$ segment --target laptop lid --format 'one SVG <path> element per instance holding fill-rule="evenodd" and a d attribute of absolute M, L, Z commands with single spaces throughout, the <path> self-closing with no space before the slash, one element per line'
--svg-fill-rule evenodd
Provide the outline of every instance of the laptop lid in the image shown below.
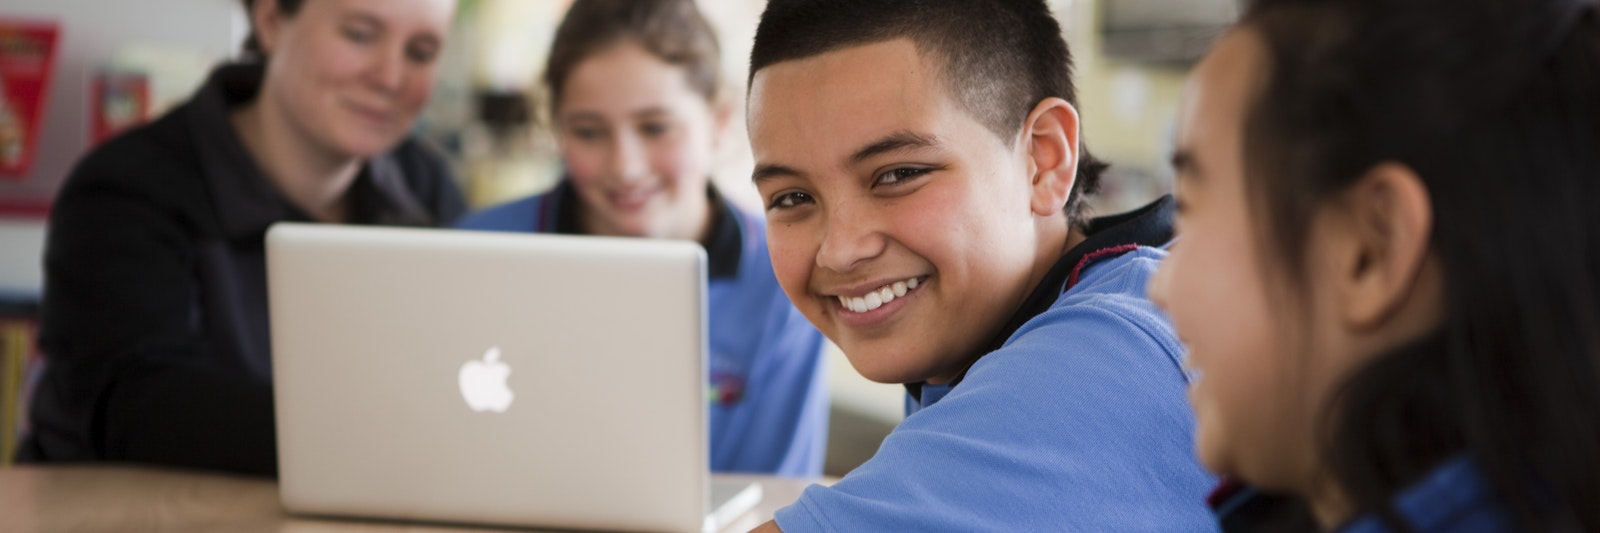
<path fill-rule="evenodd" d="M 710 526 L 705 377 L 706 323 L 706 257 L 700 245 L 685 241 L 293 224 L 277 224 L 266 236 L 281 499 L 291 512 L 398 519 L 617 530 L 698 531 Z"/>

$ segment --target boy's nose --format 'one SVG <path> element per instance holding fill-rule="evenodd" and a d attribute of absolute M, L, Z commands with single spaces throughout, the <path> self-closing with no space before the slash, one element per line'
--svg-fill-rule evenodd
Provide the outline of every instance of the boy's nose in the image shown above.
<path fill-rule="evenodd" d="M 822 241 L 817 252 L 816 263 L 818 267 L 838 272 L 849 272 L 864 262 L 881 255 L 886 247 L 886 240 L 868 217 L 856 215 L 861 211 L 847 206 L 845 208 L 832 210 L 827 221 Z"/>

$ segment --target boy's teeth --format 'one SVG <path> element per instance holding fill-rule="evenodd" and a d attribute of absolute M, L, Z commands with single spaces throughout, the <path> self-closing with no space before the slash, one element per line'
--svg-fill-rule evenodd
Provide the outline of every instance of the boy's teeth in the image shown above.
<path fill-rule="evenodd" d="M 917 277 L 893 283 L 882 287 L 861 297 L 851 297 L 841 296 L 837 297 L 843 307 L 854 312 L 860 313 L 876 309 L 904 295 L 918 286 Z"/>

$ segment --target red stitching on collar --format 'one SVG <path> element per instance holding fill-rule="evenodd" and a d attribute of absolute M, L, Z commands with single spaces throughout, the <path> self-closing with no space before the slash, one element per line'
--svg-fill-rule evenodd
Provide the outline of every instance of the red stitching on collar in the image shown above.
<path fill-rule="evenodd" d="M 1118 255 L 1135 250 L 1140 246 L 1136 244 L 1125 244 L 1096 250 L 1085 255 L 1074 267 L 1069 277 L 1069 279 L 1062 292 L 1069 290 L 1077 284 L 1081 273 L 1088 265 L 1097 260 L 1110 256 Z"/>

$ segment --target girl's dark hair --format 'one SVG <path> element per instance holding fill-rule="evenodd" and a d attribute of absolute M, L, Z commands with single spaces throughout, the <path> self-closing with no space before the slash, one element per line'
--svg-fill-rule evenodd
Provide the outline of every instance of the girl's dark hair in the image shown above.
<path fill-rule="evenodd" d="M 1600 40 L 1600 8 L 1591 0 L 1259 0 L 1250 4 L 1242 26 L 1262 36 L 1269 59 L 1258 97 L 1246 120 L 1246 179 L 1255 211 L 1264 214 L 1265 259 L 1285 267 L 1290 284 L 1303 287 L 1307 228 L 1317 208 L 1380 162 L 1400 162 L 1415 171 L 1427 187 L 1434 215 L 1429 251 L 1442 269 L 1445 298 L 1441 326 L 1426 339 L 1380 357 L 1346 381 L 1320 421 L 1326 474 L 1347 492 L 1359 512 L 1375 513 L 1397 530 L 1410 530 L 1390 507 L 1393 497 L 1450 457 L 1467 455 L 1523 531 L 1600 530 L 1600 206 Z"/>
<path fill-rule="evenodd" d="M 549 94 L 549 109 L 553 118 L 562 100 L 564 84 L 576 67 L 591 55 L 619 42 L 632 42 L 665 62 L 684 69 L 690 86 L 709 102 L 714 102 L 721 82 L 720 51 L 713 29 L 696 7 L 693 0 L 576 0 L 568 10 L 556 32 L 543 79 Z"/>
<path fill-rule="evenodd" d="M 243 0 L 246 16 L 252 25 L 252 28 L 242 46 L 242 51 L 245 58 L 249 59 L 264 60 L 267 56 L 260 44 L 259 40 L 253 27 L 253 10 L 258 0 Z M 276 0 L 281 12 L 290 16 L 297 14 L 306 0 Z"/>

